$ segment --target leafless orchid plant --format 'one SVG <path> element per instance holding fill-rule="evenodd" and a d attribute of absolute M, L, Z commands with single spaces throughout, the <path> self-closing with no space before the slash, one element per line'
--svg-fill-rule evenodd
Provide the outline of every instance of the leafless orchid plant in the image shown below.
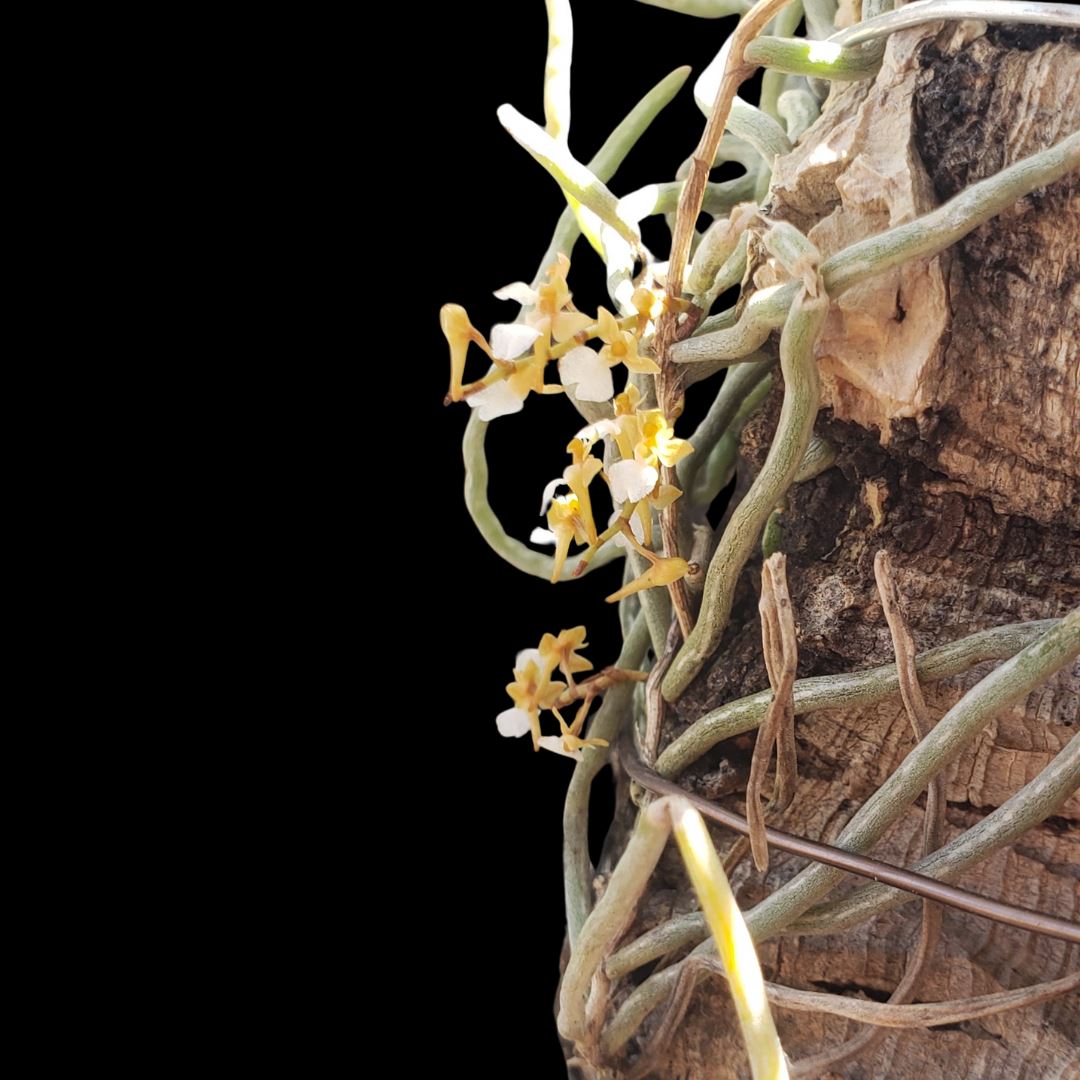
<path fill-rule="evenodd" d="M 919 1005 L 909 1004 L 937 937 L 940 901 L 1078 942 L 1078 928 L 1055 918 L 987 901 L 946 884 L 950 878 L 1058 810 L 1080 783 L 1080 736 L 1012 799 L 960 837 L 941 847 L 942 771 L 1000 710 L 1080 655 L 1080 609 L 1058 620 L 1002 626 L 917 655 L 884 551 L 874 566 L 897 662 L 871 670 L 797 680 L 797 628 L 788 590 L 780 517 L 789 489 L 833 465 L 834 450 L 813 432 L 820 402 L 815 343 L 831 303 L 853 286 L 910 260 L 931 258 L 1026 195 L 1080 167 L 1080 132 L 975 184 L 932 211 L 824 256 L 794 225 L 769 215 L 773 166 L 829 108 L 832 84 L 875 77 L 890 35 L 930 21 L 969 19 L 1079 27 L 1080 15 L 1068 5 L 1008 0 L 919 0 L 892 12 L 890 0 L 864 0 L 860 13 L 824 0 L 646 0 L 690 16 L 742 15 L 737 27 L 693 89 L 707 123 L 701 141 L 674 178 L 617 197 L 607 184 L 636 141 L 686 82 L 690 69 L 679 68 L 648 92 L 586 165 L 569 151 L 571 23 L 569 0 L 548 0 L 549 38 L 542 127 L 505 104 L 498 112 L 504 128 L 559 184 L 568 202 L 533 281 L 508 284 L 495 293 L 517 312 L 485 335 L 455 303 L 441 310 L 452 366 L 447 400 L 471 409 L 464 442 L 468 510 L 493 551 L 522 571 L 562 584 L 614 559 L 625 560 L 623 586 L 607 598 L 619 605 L 624 647 L 599 673 L 585 656 L 585 626 L 549 633 L 517 658 L 498 732 L 575 759 L 564 815 L 564 876 L 570 959 L 562 980 L 558 1028 L 584 1075 L 644 1075 L 700 978 L 714 971 L 728 978 L 754 1077 L 814 1076 L 863 1050 L 892 1027 L 946 1024 L 1028 1004 L 1078 988 L 1080 975 L 1005 993 Z M 815 710 L 901 694 L 917 746 L 829 846 L 769 829 L 765 820 L 791 803 L 796 775 L 795 719 Z M 886 1004 L 765 983 L 753 945 L 781 933 L 833 933 L 901 902 L 900 888 L 924 899 L 923 929 L 901 984 Z M 537 496 L 545 522 L 526 542 L 507 535 L 487 501 L 486 425 L 528 407 L 529 394 L 563 394 L 581 416 L 565 468 Z M 761 622 L 769 688 L 712 710 L 665 745 L 664 706 L 679 698 L 716 650 L 731 614 L 735 584 L 756 552 L 762 557 Z M 638 822 L 601 896 L 595 897 L 586 836 L 590 783 L 614 751 L 635 782 Z M 674 779 L 719 742 L 758 729 L 743 819 L 679 788 Z M 808 856 L 813 862 L 742 916 L 702 817 L 747 835 L 727 860 L 750 853 L 760 869 L 774 846 Z M 768 457 L 719 536 L 709 528 L 705 512 L 733 475 L 739 433 L 777 380 L 783 383 L 783 405 Z M 671 831 L 701 906 L 630 941 L 622 937 Z M 868 1032 L 799 1062 L 785 1058 L 769 1005 L 780 1009 L 822 1011 L 863 1021 Z M 863 854 L 924 790 L 929 794 L 922 858 L 910 871 L 888 866 Z M 604 263 L 611 305 L 581 312 L 571 298 L 571 254 L 580 236 Z M 1004 661 L 933 725 L 920 687 L 990 658 Z M 687 387 L 729 369 L 697 431 L 676 433 Z M 644 247 L 639 226 L 648 215 L 667 215 L 673 241 L 663 259 Z M 613 992 L 630 973 L 681 948 L 684 958 L 653 973 L 627 995 Z M 629 1047 L 647 1015 L 667 1002 L 670 1009 L 651 1046 Z M 845 872 L 878 879 L 839 900 L 825 898 Z M 765 69 L 756 105 L 737 96 L 738 88 L 760 67 Z M 737 180 L 710 182 L 711 168 L 735 160 L 746 170 Z M 615 513 L 597 522 L 592 493 L 606 484 Z M 737 305 L 713 314 L 716 299 L 741 284 Z M 487 371 L 468 372 L 482 355 Z M 775 748 L 775 781 L 766 788 Z M 701 212 L 713 222 L 698 233 Z"/>

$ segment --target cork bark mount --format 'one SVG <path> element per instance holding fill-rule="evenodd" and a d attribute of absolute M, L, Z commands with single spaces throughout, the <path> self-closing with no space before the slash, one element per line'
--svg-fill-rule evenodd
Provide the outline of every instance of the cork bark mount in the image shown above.
<path fill-rule="evenodd" d="M 871 667 L 892 660 L 890 639 L 874 584 L 873 558 L 880 547 L 891 554 L 906 619 L 920 651 L 992 625 L 1061 615 L 1080 603 L 1080 182 L 1075 173 L 1025 198 L 938 258 L 913 262 L 849 290 L 834 302 L 818 350 L 825 394 L 815 430 L 838 447 L 836 466 L 792 490 L 782 524 L 799 639 L 799 677 Z M 876 80 L 837 86 L 822 116 L 776 168 L 769 216 L 798 224 L 825 254 L 930 210 L 966 186 L 1080 128 L 1080 39 L 1062 31 L 1004 28 L 969 22 L 927 26 L 892 36 Z M 948 1028 L 899 1032 L 830 1075 L 885 1080 L 1080 1076 L 1080 994 Z M 812 713 L 797 720 L 800 778 L 794 804 L 774 823 L 789 831 L 829 841 L 910 750 L 913 738 L 899 696 L 872 707 Z M 1080 665 L 1075 665 L 999 716 L 947 771 L 947 841 L 979 820 L 1039 772 L 1078 730 Z M 900 978 L 917 931 L 920 905 L 914 901 L 838 935 L 778 938 L 760 949 L 766 977 L 792 986 L 884 1000 Z M 948 910 L 932 965 L 915 1000 L 930 1001 L 988 993 L 1060 977 L 1078 966 L 1075 946 Z M 1080 910 L 1080 799 L 1074 794 L 1059 814 L 961 876 L 958 885 L 1076 921 Z M 767 686 L 757 612 L 760 565 L 743 572 L 729 628 L 710 665 L 668 715 L 665 744 L 716 705 Z M 725 985 L 714 978 L 700 985 L 655 1077 L 741 1077 L 749 1074 Z M 796 1060 L 837 1044 L 863 1028 L 835 1017 L 776 1012 L 784 1048 Z M 625 940 L 694 905 L 676 856 L 668 853 Z M 682 779 L 698 792 L 728 790 L 716 777 L 746 779 L 752 738 L 721 743 Z M 750 907 L 802 867 L 799 861 L 775 852 L 764 881 L 744 859 L 733 878 L 743 908 Z M 921 853 L 922 799 L 873 849 L 885 861 L 910 866 Z M 740 495 L 764 459 L 779 408 L 780 388 L 743 434 Z M 993 665 L 983 663 L 968 673 L 923 687 L 935 721 Z M 627 822 L 616 822 L 600 872 L 609 872 Z M 616 1006 L 646 973 L 613 988 Z M 639 1032 L 641 1046 L 663 1016 L 659 1008 Z M 718 829 L 712 835 L 723 853 L 734 838 Z M 720 800 L 741 810 L 740 793 Z"/>

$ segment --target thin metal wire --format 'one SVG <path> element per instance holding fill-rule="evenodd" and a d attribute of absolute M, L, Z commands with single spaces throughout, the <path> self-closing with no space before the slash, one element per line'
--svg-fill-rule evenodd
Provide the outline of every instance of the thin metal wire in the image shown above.
<path fill-rule="evenodd" d="M 914 872 L 822 843 L 794 836 L 773 828 L 765 828 L 768 843 L 780 850 L 874 880 L 982 917 L 1080 945 L 1080 926 L 1051 915 L 1018 907 L 1001 901 L 985 898 Z M 630 777 L 647 790 L 662 795 L 675 795 L 689 800 L 703 816 L 744 835 L 750 834 L 746 819 L 682 788 L 679 784 L 665 779 L 640 760 L 628 732 L 619 745 L 619 761 Z"/>

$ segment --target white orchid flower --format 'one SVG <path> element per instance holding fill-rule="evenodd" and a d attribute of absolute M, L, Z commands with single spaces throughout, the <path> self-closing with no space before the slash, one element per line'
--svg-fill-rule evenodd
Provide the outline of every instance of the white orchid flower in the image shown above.
<path fill-rule="evenodd" d="M 617 462 L 609 468 L 608 475 L 611 485 L 611 493 L 613 502 L 620 504 L 627 502 L 637 503 L 646 497 L 654 489 L 659 478 L 659 473 L 657 469 L 634 458 Z"/>
<path fill-rule="evenodd" d="M 537 369 L 542 383 L 544 359 L 534 358 L 521 365 L 519 371 L 495 382 L 465 399 L 470 407 L 479 410 L 480 419 L 486 422 L 521 411 L 528 393 L 535 388 Z M 542 334 L 535 327 L 519 324 L 496 324 L 491 330 L 490 343 L 492 355 L 497 360 L 512 361 L 522 356 Z"/>
<path fill-rule="evenodd" d="M 575 395 L 580 401 L 603 402 L 610 400 L 614 393 L 614 384 L 611 369 L 605 358 L 592 349 L 582 345 L 572 349 L 559 359 L 558 366 L 560 380 L 564 386 L 575 387 Z"/>

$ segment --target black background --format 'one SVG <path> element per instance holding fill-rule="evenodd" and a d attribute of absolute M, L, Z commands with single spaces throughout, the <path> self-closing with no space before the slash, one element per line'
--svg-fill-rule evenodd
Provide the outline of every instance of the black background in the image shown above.
<path fill-rule="evenodd" d="M 422 382 L 407 388 L 416 424 L 413 446 L 421 478 L 409 516 L 423 514 L 427 530 L 414 552 L 410 586 L 417 590 L 439 683 L 419 688 L 426 743 L 420 793 L 435 812 L 425 826 L 432 838 L 431 855 L 443 865 L 446 893 L 436 905 L 441 973 L 430 1000 L 441 1002 L 443 1039 L 426 1051 L 443 1064 L 476 1062 L 478 1074 L 565 1076 L 552 1014 L 564 928 L 561 858 L 561 808 L 571 762 L 497 735 L 494 717 L 512 704 L 505 692 L 516 651 L 537 645 L 542 634 L 584 623 L 590 632 L 587 654 L 597 668 L 614 661 L 620 640 L 616 610 L 602 598 L 619 587 L 621 561 L 575 582 L 554 586 L 509 567 L 484 544 L 463 507 L 460 441 L 469 407 L 441 405 L 449 375 L 448 350 L 437 323 L 441 303 L 463 304 L 480 331 L 516 317 L 517 307 L 494 299 L 492 291 L 514 280 L 531 281 L 564 203 L 555 183 L 501 128 L 494 111 L 504 101 L 542 125 L 546 19 L 542 0 L 524 3 L 443 5 L 425 13 L 411 32 L 422 36 L 419 60 L 396 77 L 410 81 L 417 96 L 401 117 L 414 193 L 400 287 L 412 297 L 415 325 L 408 333 L 424 357 Z M 651 182 L 671 179 L 700 136 L 704 121 L 692 101 L 692 81 L 719 48 L 735 20 L 695 20 L 638 3 L 580 0 L 576 5 L 570 148 L 585 162 L 650 86 L 684 63 L 695 71 L 609 184 L 618 196 Z M 510 533 L 524 540 L 536 524 L 542 487 L 569 463 L 563 448 L 582 422 L 563 398 L 529 396 L 523 412 L 491 423 L 487 438 L 492 504 Z M 600 261 L 581 239 L 574 251 L 570 282 L 578 307 L 590 311 L 606 300 Z M 612 811 L 611 784 L 604 773 L 593 797 L 596 850 Z M 644 240 L 656 253 L 667 254 L 667 230 L 655 219 L 645 226 Z M 692 398 L 677 433 L 687 435 L 706 403 Z M 486 359 L 474 349 L 466 373 L 467 381 L 487 371 Z"/>

